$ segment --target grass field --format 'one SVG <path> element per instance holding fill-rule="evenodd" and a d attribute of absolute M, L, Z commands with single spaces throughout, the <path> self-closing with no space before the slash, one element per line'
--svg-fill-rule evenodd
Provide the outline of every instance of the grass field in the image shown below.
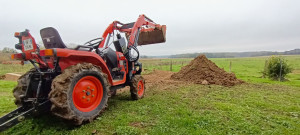
<path fill-rule="evenodd" d="M 0 134 L 91 134 L 95 129 L 97 134 L 175 134 L 300 134 L 300 67 L 300 56 L 288 56 L 287 59 L 295 71 L 288 76 L 289 81 L 285 82 L 274 81 L 261 77 L 260 71 L 262 71 L 266 57 L 244 58 L 218 59 L 210 59 L 228 72 L 230 60 L 232 63 L 232 71 L 236 74 L 238 78 L 245 80 L 246 84 L 231 87 L 227 87 L 212 85 L 208 86 L 198 85 L 180 85 L 177 87 L 171 87 L 166 89 L 162 89 L 158 86 L 148 87 L 146 95 L 144 99 L 136 101 L 130 100 L 130 93 L 127 91 L 119 94 L 109 100 L 109 108 L 99 117 L 93 122 L 79 127 L 75 127 L 67 125 L 60 119 L 48 114 L 38 118 L 29 119 Z M 170 70 L 169 62 L 172 61 L 172 69 L 174 72 L 179 71 L 181 66 L 186 65 L 191 59 L 148 59 L 142 61 L 149 74 L 152 69 Z M 15 108 L 11 91 L 17 82 L 4 81 L 0 81 L 0 114 L 1 116 Z M 23 72 L 21 70 L 16 72 Z"/>
<path fill-rule="evenodd" d="M 283 56 L 284 58 L 288 60 L 288 64 L 290 64 L 293 69 L 293 72 L 288 75 L 287 78 L 289 81 L 284 82 L 274 81 L 269 79 L 263 78 L 262 77 L 262 72 L 264 68 L 265 62 L 266 61 L 268 57 L 260 57 L 240 58 L 210 58 L 210 60 L 216 63 L 216 65 L 228 72 L 229 72 L 229 68 L 230 62 L 232 63 L 231 70 L 234 74 L 235 73 L 238 78 L 248 82 L 257 83 L 261 83 L 280 84 L 300 87 L 300 57 L 299 55 L 295 55 L 293 56 Z M 144 59 L 142 61 L 144 68 L 145 68 L 151 72 L 151 70 L 155 69 L 160 70 L 169 70 L 170 72 L 170 63 L 172 63 L 172 71 L 174 72 L 178 72 L 181 68 L 181 67 L 186 65 L 193 59 Z"/>
<path fill-rule="evenodd" d="M 3 75 L 7 73 L 25 73 L 25 72 L 30 70 L 30 69 L 34 67 L 30 64 L 26 64 L 22 66 L 23 65 L 17 64 L 0 64 L 0 75 Z"/>

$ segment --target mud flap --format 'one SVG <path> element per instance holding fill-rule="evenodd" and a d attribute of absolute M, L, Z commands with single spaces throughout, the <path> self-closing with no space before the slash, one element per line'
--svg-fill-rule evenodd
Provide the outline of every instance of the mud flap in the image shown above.
<path fill-rule="evenodd" d="M 162 25 L 162 26 L 157 28 L 157 26 L 154 30 L 148 31 L 140 32 L 138 41 L 138 45 L 145 45 L 149 44 L 162 43 L 166 41 L 166 25 Z"/>

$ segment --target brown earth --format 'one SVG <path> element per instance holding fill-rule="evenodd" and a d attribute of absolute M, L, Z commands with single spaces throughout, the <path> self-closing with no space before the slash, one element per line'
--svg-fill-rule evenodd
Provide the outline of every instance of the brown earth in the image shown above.
<path fill-rule="evenodd" d="M 161 89 L 159 90 L 175 89 L 181 86 L 188 84 L 188 82 L 184 82 L 171 79 L 173 72 L 169 71 L 154 70 L 154 71 L 148 74 L 142 75 L 144 77 L 146 86 L 146 91 L 150 89 L 155 87 L 156 88 Z M 116 91 L 119 93 L 128 92 L 130 90 L 129 87 L 126 87 Z"/>
<path fill-rule="evenodd" d="M 158 87 L 158 88 L 163 90 L 168 89 L 176 88 L 187 83 L 188 82 L 184 82 L 176 80 L 171 79 L 173 72 L 169 71 L 166 71 L 156 70 L 151 73 L 142 76 L 145 78 L 146 83 L 146 87 Z"/>
<path fill-rule="evenodd" d="M 200 55 L 193 60 L 187 65 L 183 67 L 182 68 L 178 73 L 174 73 L 171 77 L 172 79 L 177 80 L 192 82 L 198 84 L 204 84 L 202 85 L 213 84 L 227 86 L 234 86 L 234 85 L 243 83 L 243 81 L 236 78 L 235 74 L 233 73 L 228 73 L 222 69 L 217 66 L 216 64 L 211 61 L 207 59 L 205 55 Z"/>
<path fill-rule="evenodd" d="M 293 70 L 292 73 L 296 74 L 300 74 L 300 70 L 299 69 L 297 70 Z"/>
<path fill-rule="evenodd" d="M 0 75 L 0 80 L 4 80 L 5 79 L 5 75 Z"/>
<path fill-rule="evenodd" d="M 22 75 L 22 73 L 6 73 L 4 79 L 4 80 L 11 81 L 18 81 L 18 80 Z"/>
<path fill-rule="evenodd" d="M 10 64 L 8 65 L 15 64 L 22 64 L 22 61 L 2 61 L 1 64 Z"/>

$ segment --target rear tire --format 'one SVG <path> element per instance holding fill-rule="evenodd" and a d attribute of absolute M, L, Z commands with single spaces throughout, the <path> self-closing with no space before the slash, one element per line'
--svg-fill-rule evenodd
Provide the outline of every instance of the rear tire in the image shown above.
<path fill-rule="evenodd" d="M 144 97 L 145 89 L 146 89 L 145 84 L 145 79 L 140 75 L 136 75 L 132 78 L 131 82 L 130 87 L 131 96 L 133 100 L 143 99 L 142 98 Z"/>
<path fill-rule="evenodd" d="M 34 69 L 31 69 L 20 77 L 17 82 L 18 82 L 16 87 L 13 90 L 13 95 L 15 98 L 14 103 L 15 101 L 15 103 L 18 107 L 22 106 L 22 102 L 21 101 L 20 96 L 25 94 L 26 90 L 28 86 L 28 82 L 30 78 L 29 78 L 31 74 L 35 72 L 37 70 L 33 68 Z"/>
<path fill-rule="evenodd" d="M 52 82 L 51 92 L 49 94 L 49 98 L 52 103 L 51 110 L 53 114 L 69 121 L 76 125 L 80 125 L 84 122 L 90 122 L 94 120 L 98 115 L 104 111 L 107 106 L 107 102 L 109 97 L 109 85 L 107 81 L 107 75 L 103 73 L 100 67 L 93 65 L 89 63 L 82 63 L 70 67 L 64 70 L 62 74 L 58 75 Z"/>

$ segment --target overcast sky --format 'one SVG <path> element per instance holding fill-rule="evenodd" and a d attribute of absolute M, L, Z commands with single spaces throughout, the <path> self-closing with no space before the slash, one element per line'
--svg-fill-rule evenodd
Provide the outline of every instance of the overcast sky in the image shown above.
<path fill-rule="evenodd" d="M 53 0 L 49 1 L 37 0 L 0 0 L 0 48 L 7 47 L 13 48 L 17 40 L 13 35 L 16 32 L 29 29 L 37 42 L 41 42 L 39 30 L 45 27 L 52 26 L 58 30 L 63 40 L 66 44 L 71 43 L 81 44 L 88 40 L 101 36 L 105 29 L 112 21 L 117 20 L 126 23 L 135 21 L 140 14 L 145 14 L 157 23 L 167 25 L 167 42 L 162 44 L 156 44 L 138 47 L 142 55 L 164 55 L 184 53 L 205 52 L 265 51 L 282 51 L 300 48 L 300 0 L 177 0 L 152 0 L 148 1 L 138 0 L 107 0 L 103 1 L 99 0 Z"/>

